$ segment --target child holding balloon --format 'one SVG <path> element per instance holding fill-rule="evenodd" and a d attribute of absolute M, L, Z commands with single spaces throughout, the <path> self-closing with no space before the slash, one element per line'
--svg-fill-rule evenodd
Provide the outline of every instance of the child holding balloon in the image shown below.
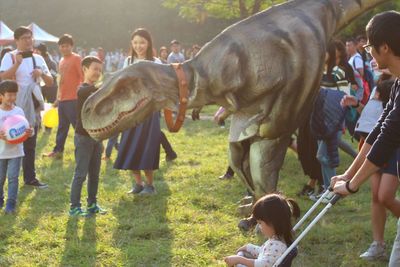
<path fill-rule="evenodd" d="M 28 137 L 33 135 L 33 129 L 29 125 L 25 117 L 23 110 L 19 107 L 15 106 L 16 97 L 18 90 L 18 86 L 15 81 L 5 80 L 0 83 L 0 95 L 1 99 L 0 110 L 0 210 L 4 205 L 4 191 L 3 189 L 6 177 L 8 177 L 8 195 L 5 209 L 5 213 L 14 213 L 16 208 L 16 203 L 18 192 L 18 180 L 22 159 L 24 156 L 23 143 Z"/>

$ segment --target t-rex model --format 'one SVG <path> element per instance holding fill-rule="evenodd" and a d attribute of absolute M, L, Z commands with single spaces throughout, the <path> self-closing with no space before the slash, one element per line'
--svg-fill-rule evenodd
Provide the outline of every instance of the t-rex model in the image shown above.
<path fill-rule="evenodd" d="M 203 47 L 196 57 L 183 63 L 182 67 L 189 84 L 189 107 L 198 108 L 208 104 L 216 104 L 225 107 L 232 115 L 232 120 L 229 140 L 230 144 L 230 164 L 256 198 L 276 190 L 279 173 L 291 135 L 310 112 L 314 98 L 318 90 L 322 74 L 327 44 L 335 33 L 347 25 L 352 19 L 386 0 L 295 0 L 268 9 L 230 26 Z M 144 120 L 152 112 L 165 108 L 175 109 L 179 101 L 177 77 L 171 65 L 162 65 L 151 62 L 140 62 L 117 72 L 107 80 L 97 92 L 86 101 L 82 111 L 83 125 L 94 139 L 104 139 L 133 126 Z"/>

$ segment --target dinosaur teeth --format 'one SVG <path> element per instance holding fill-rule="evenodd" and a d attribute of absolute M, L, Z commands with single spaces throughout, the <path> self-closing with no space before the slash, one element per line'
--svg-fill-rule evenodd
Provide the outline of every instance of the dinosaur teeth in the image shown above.
<path fill-rule="evenodd" d="M 134 112 L 138 109 L 140 108 L 147 102 L 148 98 L 144 98 L 140 100 L 139 100 L 135 106 L 131 110 L 127 111 L 123 111 L 119 113 L 115 121 L 109 125 L 105 127 L 97 129 L 91 129 L 87 131 L 91 133 L 94 134 L 95 134 L 104 132 L 109 131 L 116 127 L 118 124 L 125 116 Z"/>

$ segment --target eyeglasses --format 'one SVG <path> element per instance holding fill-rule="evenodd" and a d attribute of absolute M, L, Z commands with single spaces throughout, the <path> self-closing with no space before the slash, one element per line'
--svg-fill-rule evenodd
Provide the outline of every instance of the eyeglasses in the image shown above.
<path fill-rule="evenodd" d="M 367 45 L 363 45 L 363 47 L 366 51 L 366 52 L 370 54 L 373 46 L 372 44 L 365 44 Z"/>

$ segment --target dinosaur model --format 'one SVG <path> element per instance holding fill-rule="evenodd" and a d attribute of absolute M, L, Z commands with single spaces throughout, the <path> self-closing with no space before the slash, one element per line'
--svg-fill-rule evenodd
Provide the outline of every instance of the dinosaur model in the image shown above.
<path fill-rule="evenodd" d="M 230 165 L 257 199 L 265 194 L 276 190 L 279 173 L 292 134 L 305 119 L 311 110 L 313 101 L 318 91 L 323 70 L 326 48 L 333 36 L 359 15 L 381 3 L 386 0 L 294 0 L 268 9 L 230 26 L 203 47 L 196 57 L 183 63 L 182 67 L 189 87 L 188 106 L 192 108 L 199 108 L 205 105 L 214 104 L 222 106 L 232 114 L 232 119 L 229 137 L 230 151 Z M 169 65 L 162 65 L 151 62 L 140 62 L 117 72 L 104 83 L 100 89 L 85 102 L 82 112 L 82 124 L 92 137 L 98 140 L 108 138 L 116 133 L 135 126 L 152 113 L 163 108 L 177 109 L 179 99 L 178 78 L 173 68 Z"/>

